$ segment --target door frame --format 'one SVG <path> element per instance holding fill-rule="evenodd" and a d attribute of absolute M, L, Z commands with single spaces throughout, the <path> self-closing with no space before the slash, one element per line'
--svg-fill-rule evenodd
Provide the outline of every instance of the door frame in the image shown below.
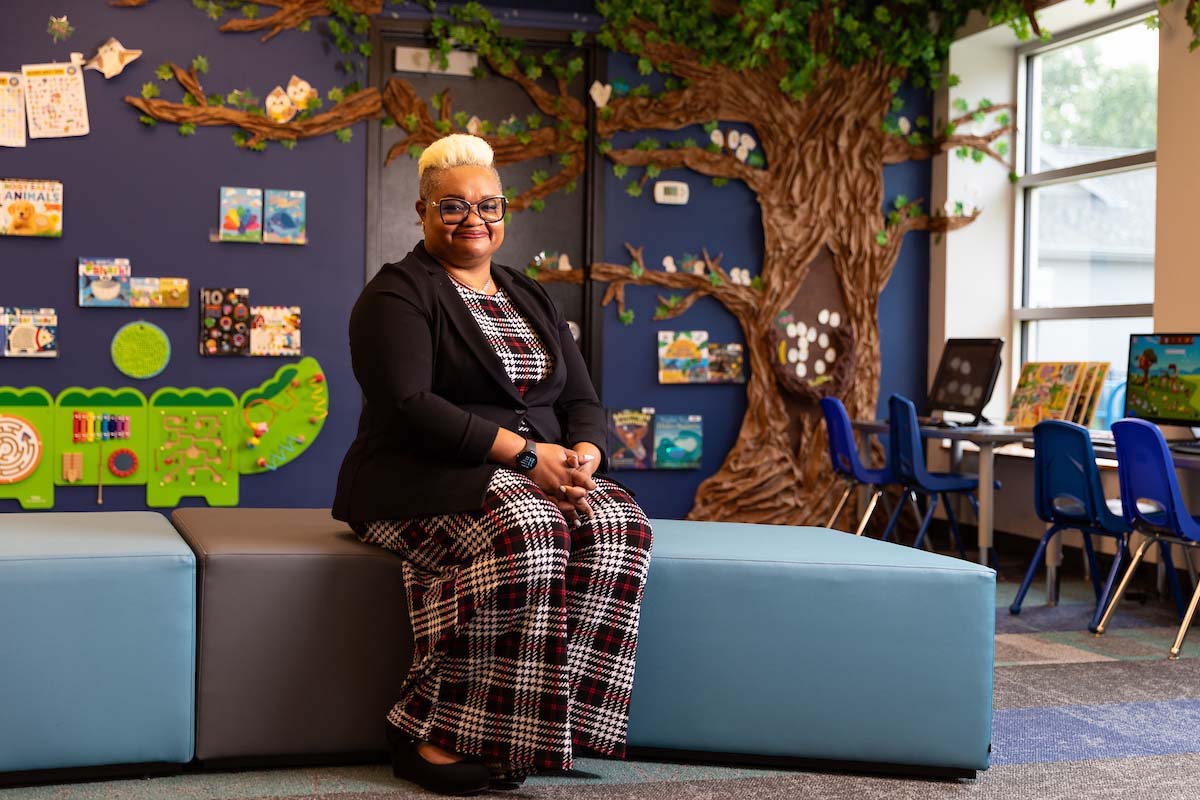
<path fill-rule="evenodd" d="M 603 257 L 604 226 L 603 201 L 604 181 L 597 179 L 605 167 L 604 160 L 595 146 L 589 146 L 587 165 L 582 176 L 585 223 L 584 242 L 583 320 L 581 324 L 585 334 L 584 356 L 598 396 L 601 396 L 603 312 L 600 302 L 602 296 L 590 275 L 591 264 Z M 382 265 L 382 199 L 380 195 L 382 162 L 382 120 L 367 120 L 365 245 L 364 282 L 374 266 Z M 367 85 L 380 88 L 385 69 L 391 71 L 384 59 L 391 54 L 386 45 L 400 42 L 413 46 L 429 45 L 427 20 L 374 18 L 370 32 L 371 55 L 368 62 Z M 502 35 L 518 38 L 533 45 L 573 47 L 570 30 L 503 26 Z M 581 49 L 587 52 L 583 76 L 585 86 L 590 86 L 607 66 L 606 54 L 590 33 Z M 596 108 L 585 100 L 589 144 L 596 141 Z"/>

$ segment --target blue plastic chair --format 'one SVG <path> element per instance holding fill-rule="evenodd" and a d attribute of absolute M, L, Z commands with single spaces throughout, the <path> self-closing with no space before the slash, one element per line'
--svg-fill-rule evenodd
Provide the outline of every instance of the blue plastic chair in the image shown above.
<path fill-rule="evenodd" d="M 1177 658 L 1200 598 L 1200 585 L 1195 591 L 1185 612 L 1182 595 L 1170 552 L 1171 544 L 1194 548 L 1200 544 L 1200 520 L 1189 514 L 1180 492 L 1173 459 L 1161 431 L 1154 424 L 1138 419 L 1122 419 L 1112 426 L 1117 453 L 1119 481 L 1125 520 L 1134 530 L 1147 538 L 1138 548 L 1103 615 L 1094 633 L 1102 634 L 1143 557 L 1151 545 L 1158 543 L 1176 605 L 1183 619 L 1169 657 Z"/>
<path fill-rule="evenodd" d="M 915 407 L 910 400 L 899 395 L 889 397 L 889 432 L 888 463 L 895 479 L 904 489 L 904 496 L 894 510 L 882 538 L 886 541 L 890 538 L 904 506 L 910 502 L 921 524 L 913 546 L 918 548 L 922 547 L 940 498 L 944 501 L 954 543 L 961 557 L 966 557 L 953 507 L 947 496 L 951 494 L 966 494 L 978 519 L 978 502 L 974 493 L 978 487 L 978 476 L 962 473 L 930 473 L 926 467 L 924 449 Z M 922 514 L 917 504 L 917 494 L 926 498 L 926 512 Z"/>
<path fill-rule="evenodd" d="M 1049 543 L 1064 530 L 1078 530 L 1082 533 L 1084 548 L 1097 601 L 1096 609 L 1088 629 L 1096 631 L 1124 559 L 1131 527 L 1124 518 L 1111 510 L 1104 494 L 1089 432 L 1084 426 L 1062 421 L 1044 421 L 1033 428 L 1034 444 L 1035 509 L 1039 518 L 1050 525 L 1040 542 L 1027 570 L 1024 580 L 1010 608 L 1010 614 L 1019 615 L 1022 603 Z M 1105 583 L 1101 585 L 1092 539 L 1092 534 L 1117 538 L 1116 554 Z"/>
<path fill-rule="evenodd" d="M 843 403 L 835 397 L 823 397 L 820 402 L 827 429 L 831 463 L 835 474 L 845 480 L 847 485 L 826 527 L 832 528 L 842 511 L 852 492 L 860 486 L 867 486 L 873 491 L 867 508 L 855 531 L 855 535 L 862 536 L 878 502 L 884 493 L 884 487 L 896 483 L 889 468 L 871 469 L 864 466 L 859 458 L 850 420 Z"/>

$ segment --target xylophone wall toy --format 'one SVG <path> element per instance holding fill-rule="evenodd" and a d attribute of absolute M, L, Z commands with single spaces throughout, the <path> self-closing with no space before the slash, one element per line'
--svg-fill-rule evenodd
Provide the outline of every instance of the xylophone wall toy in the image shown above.
<path fill-rule="evenodd" d="M 147 400 L 143 393 L 131 387 L 115 388 L 102 387 L 92 388 L 70 387 L 61 391 L 56 399 L 55 428 L 59 465 L 54 481 L 61 486 L 74 485 L 97 486 L 97 504 L 103 504 L 103 490 L 106 485 L 145 485 L 149 474 L 143 467 L 148 452 L 147 435 Z"/>

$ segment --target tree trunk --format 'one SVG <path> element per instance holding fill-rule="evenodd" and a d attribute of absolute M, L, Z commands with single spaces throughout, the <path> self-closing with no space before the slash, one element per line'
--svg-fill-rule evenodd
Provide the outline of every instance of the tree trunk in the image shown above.
<path fill-rule="evenodd" d="M 791 304 L 822 244 L 830 249 L 853 336 L 853 376 L 846 386 L 834 387 L 852 417 L 873 416 L 879 388 L 878 298 L 894 264 L 896 249 L 881 247 L 874 239 L 883 228 L 883 140 L 880 126 L 891 95 L 887 85 L 891 75 L 877 64 L 837 71 L 791 109 L 764 108 L 769 117 L 758 128 L 771 175 L 767 188 L 759 194 L 764 234 L 764 303 L 751 314 L 732 309 L 746 336 L 750 373 L 747 384 L 747 408 L 737 440 L 719 470 L 700 485 L 689 518 L 783 524 L 825 524 L 832 478 L 819 406 L 810 399 L 799 423 L 790 422 L 773 364 L 778 358 L 771 345 L 771 331 L 777 315 Z M 799 424 L 798 436 L 789 435 L 789 425 Z"/>

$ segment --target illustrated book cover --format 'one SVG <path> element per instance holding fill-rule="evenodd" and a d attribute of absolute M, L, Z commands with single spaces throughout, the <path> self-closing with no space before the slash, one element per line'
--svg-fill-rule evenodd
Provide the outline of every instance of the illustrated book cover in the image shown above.
<path fill-rule="evenodd" d="M 301 306 L 251 306 L 250 356 L 301 356 Z"/>
<path fill-rule="evenodd" d="M 697 414 L 658 414 L 655 419 L 654 430 L 654 469 L 692 469 L 701 467 L 703 437 L 702 416 Z"/>
<path fill-rule="evenodd" d="M 250 320 L 249 290 L 245 288 L 201 288 L 200 293 L 200 354 L 204 356 L 243 356 L 248 354 L 250 341 Z"/>
<path fill-rule="evenodd" d="M 653 436 L 655 413 L 653 408 L 609 410 L 609 438 L 608 461 L 610 469 L 643 470 L 653 468 Z"/>
<path fill-rule="evenodd" d="M 265 193 L 262 240 L 266 243 L 302 245 L 307 243 L 306 230 L 306 195 L 304 191 L 267 189 Z"/>
<path fill-rule="evenodd" d="M 131 306 L 131 265 L 128 258 L 111 258 L 79 257 L 78 262 L 78 306 L 83 307 L 110 307 L 117 308 Z"/>
<path fill-rule="evenodd" d="M 0 179 L 0 235 L 45 237 L 52 238 L 61 237 L 63 228 L 63 183 L 52 180 Z"/>
<path fill-rule="evenodd" d="M 263 198 L 262 190 L 257 188 L 229 187 L 220 187 L 220 216 L 219 237 L 220 241 L 257 243 L 262 241 Z"/>
<path fill-rule="evenodd" d="M 671 331 L 661 330 L 658 335 L 659 382 L 665 384 L 692 383 L 708 383 L 708 331 Z"/>
<path fill-rule="evenodd" d="M 58 356 L 57 323 L 57 314 L 54 308 L 10 308 L 0 308 L 0 328 L 4 333 L 4 356 L 9 357 L 23 357 L 52 358 Z"/>

